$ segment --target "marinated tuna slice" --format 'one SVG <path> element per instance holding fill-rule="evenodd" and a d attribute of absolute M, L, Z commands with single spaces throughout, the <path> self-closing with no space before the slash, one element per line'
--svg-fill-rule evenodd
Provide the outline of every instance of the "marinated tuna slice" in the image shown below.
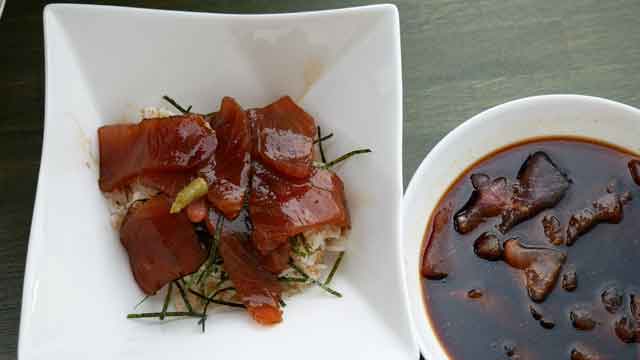
<path fill-rule="evenodd" d="M 623 205 L 631 200 L 631 195 L 628 191 L 622 194 L 616 193 L 609 193 L 601 197 L 593 202 L 592 206 L 580 210 L 573 214 L 570 218 L 566 233 L 567 245 L 573 245 L 579 236 L 587 232 L 600 223 L 607 223 L 616 224 L 623 220 Z"/>
<path fill-rule="evenodd" d="M 204 198 L 205 197 L 201 197 L 188 204 L 185 209 L 188 219 L 193 223 L 199 223 L 205 220 L 207 216 L 208 210 L 206 202 Z"/>
<path fill-rule="evenodd" d="M 169 282 L 195 272 L 206 259 L 207 252 L 200 242 L 192 225 L 183 213 L 169 214 L 171 203 L 167 197 L 160 195 L 143 202 L 138 202 L 131 206 L 123 222 L 120 232 L 121 242 L 128 253 L 132 270 L 137 283 L 144 292 L 149 295 L 153 294 Z"/>
<path fill-rule="evenodd" d="M 559 251 L 552 249 L 537 247 L 530 247 L 522 245 L 517 239 L 510 239 L 504 242 L 504 259 L 506 263 L 513 267 L 524 271 L 526 282 L 526 287 L 530 298 L 536 302 L 542 302 L 551 293 L 558 280 L 561 268 L 566 259 L 566 255 Z"/>
<path fill-rule="evenodd" d="M 290 249 L 290 245 L 289 240 L 274 250 L 264 255 L 258 254 L 259 262 L 263 268 L 274 274 L 279 274 L 289 267 Z"/>
<path fill-rule="evenodd" d="M 282 313 L 279 307 L 279 302 L 282 289 L 275 276 L 261 268 L 250 242 L 242 239 L 242 236 L 236 233 L 225 232 L 221 239 L 219 250 L 224 262 L 224 266 L 242 301 L 255 321 L 264 325 L 271 325 L 282 321 Z"/>
<path fill-rule="evenodd" d="M 220 110 L 211 120 L 211 124 L 216 133 L 218 144 L 214 154 L 199 172 L 206 179 L 209 186 L 208 199 L 213 205 L 229 219 L 235 218 L 241 210 L 249 181 L 251 144 L 250 127 L 246 113 L 232 97 L 225 97 L 222 101 Z"/>
<path fill-rule="evenodd" d="M 139 177 L 139 181 L 144 185 L 158 190 L 163 193 L 173 198 L 181 190 L 188 185 L 192 178 L 191 174 L 187 172 L 155 172 L 143 174 Z"/>
<path fill-rule="evenodd" d="M 254 156 L 281 175 L 297 179 L 306 179 L 312 175 L 313 142 L 316 136 L 316 127 L 314 119 L 301 108 L 289 97 L 286 96 L 263 108 L 249 110 L 248 114 L 254 130 Z"/>
<path fill-rule="evenodd" d="M 186 115 L 163 118 L 146 119 L 137 124 L 121 124 L 104 126 L 98 129 L 100 157 L 100 173 L 99 184 L 102 191 L 108 192 L 124 185 L 137 176 L 151 172 L 172 171 L 182 171 L 194 168 L 207 161 L 214 152 L 217 144 L 216 136 L 202 116 L 196 115 Z"/>
<path fill-rule="evenodd" d="M 256 251 L 259 264 L 265 269 L 274 274 L 279 274 L 288 267 L 290 254 L 290 242 L 286 241 L 281 246 L 270 252 L 264 255 Z M 229 221 L 225 221 L 222 231 L 226 233 L 230 232 L 235 233 L 241 233 L 250 234 L 252 227 L 247 209 L 242 209 L 236 219 Z M 216 234 L 216 225 L 220 215 L 211 207 L 205 219 L 205 224 L 210 234 Z M 251 247 L 256 248 L 251 241 Z"/>
<path fill-rule="evenodd" d="M 252 229 L 248 211 L 246 208 L 243 208 L 235 219 L 231 220 L 225 220 L 222 230 L 224 232 L 247 233 L 251 233 Z M 205 219 L 205 224 L 207 229 L 210 234 L 216 234 L 216 224 L 218 223 L 220 215 L 214 208 L 210 207 L 207 212 L 207 215 Z"/>
<path fill-rule="evenodd" d="M 511 203 L 507 209 L 502 213 L 502 221 L 499 227 L 500 231 L 504 233 L 508 231 L 514 226 L 535 216 L 542 211 L 553 207 L 563 198 L 570 184 L 570 182 L 566 175 L 555 165 L 546 153 L 539 151 L 529 156 L 519 171 L 517 177 L 517 184 L 514 185 Z"/>
<path fill-rule="evenodd" d="M 454 215 L 454 225 L 456 230 L 460 233 L 464 234 L 473 230 L 487 219 L 501 214 L 507 205 L 508 206 L 511 194 L 507 182 L 506 178 L 502 177 L 491 180 L 486 174 L 471 174 L 471 180 L 474 190 L 466 204 Z"/>
<path fill-rule="evenodd" d="M 286 242 L 288 238 L 299 233 L 326 225 L 334 225 L 340 227 L 350 227 L 350 220 L 345 200 L 343 183 L 339 177 L 331 171 L 322 169 L 315 169 L 308 180 L 290 180 L 279 176 L 259 163 L 254 162 L 254 173 L 249 201 L 249 210 L 253 227 L 252 239 L 260 253 L 264 255 L 274 250 Z"/>

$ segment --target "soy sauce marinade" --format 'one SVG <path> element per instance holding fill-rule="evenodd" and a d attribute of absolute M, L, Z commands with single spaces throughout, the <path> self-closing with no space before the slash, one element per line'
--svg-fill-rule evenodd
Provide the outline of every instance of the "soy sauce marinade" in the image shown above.
<path fill-rule="evenodd" d="M 452 360 L 541 359 L 640 359 L 640 319 L 635 320 L 631 304 L 634 293 L 638 305 L 640 297 L 640 187 L 634 181 L 628 166 L 634 155 L 606 145 L 568 138 L 545 138 L 500 150 L 471 167 L 453 184 L 441 200 L 425 234 L 423 257 L 423 282 L 424 301 L 437 335 Z M 463 235 L 453 219 L 468 201 L 474 189 L 469 178 L 473 174 L 486 174 L 491 181 L 504 176 L 510 190 L 517 181 L 516 176 L 528 157 L 535 153 L 545 155 L 567 178 L 567 188 L 554 206 L 502 232 L 498 229 L 503 221 L 500 215 L 489 218 Z M 507 239 L 517 238 L 522 245 L 552 249 L 566 254 L 557 281 L 543 299 L 532 300 L 525 282 L 525 271 L 508 265 L 503 252 L 489 262 L 474 253 L 474 243 L 484 232 L 498 239 L 501 252 Z M 618 224 L 600 223 L 577 238 L 572 246 L 567 246 L 567 227 L 571 216 L 586 208 L 593 213 L 592 203 L 608 194 L 614 194 L 622 208 L 623 218 Z M 556 217 L 562 244 L 554 245 L 544 231 L 543 218 Z M 574 327 L 570 314 L 573 310 L 575 320 L 585 320 Z M 476 176 L 476 183 L 487 183 L 487 177 Z M 571 354 L 573 348 L 590 356 L 580 358 L 578 353 Z M 572 277 L 574 270 L 578 286 L 572 290 Z M 602 298 L 605 293 L 610 310 L 605 309 Z M 618 335 L 613 327 L 616 320 L 621 331 Z M 541 267 L 546 271 L 554 266 L 552 262 Z M 626 329 L 619 321 L 626 318 Z M 615 306 L 620 294 L 623 302 Z M 566 289 L 562 286 L 564 273 Z M 492 259 L 490 251 L 485 257 Z"/>

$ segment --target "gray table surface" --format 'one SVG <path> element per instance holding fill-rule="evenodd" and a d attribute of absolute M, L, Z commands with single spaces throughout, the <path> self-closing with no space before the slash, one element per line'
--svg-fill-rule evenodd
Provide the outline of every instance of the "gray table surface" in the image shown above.
<path fill-rule="evenodd" d="M 404 94 L 404 178 L 405 186 L 427 152 L 448 132 L 467 118 L 492 106 L 520 97 L 553 93 L 578 93 L 604 97 L 640 107 L 640 0 L 436 0 L 430 1 L 404 0 L 395 2 L 400 10 L 402 37 Z M 15 359 L 25 259 L 41 149 L 43 116 L 43 78 L 42 1 L 9 0 L 0 22 L 0 117 L 0 278 L 0 359 Z M 255 13 L 323 9 L 373 3 L 369 1 L 271 0 L 234 1 L 194 0 L 124 0 L 95 2 L 104 4 L 215 12 Z"/>

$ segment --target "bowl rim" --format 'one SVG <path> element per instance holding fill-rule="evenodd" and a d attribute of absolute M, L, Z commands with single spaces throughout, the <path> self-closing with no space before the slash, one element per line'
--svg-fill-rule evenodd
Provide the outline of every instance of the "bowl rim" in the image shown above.
<path fill-rule="evenodd" d="M 264 18 L 283 18 L 307 16 L 324 16 L 347 15 L 364 11 L 378 11 L 383 12 L 387 11 L 398 12 L 398 8 L 394 3 L 388 2 L 382 2 L 384 3 L 318 9 L 314 10 L 275 12 L 249 13 L 212 12 L 201 10 L 181 10 L 141 7 L 139 6 L 127 6 L 92 4 L 58 3 L 51 3 L 44 6 L 43 11 L 43 17 L 47 17 L 49 13 L 66 9 L 86 9 L 113 12 L 128 12 L 135 15 L 154 13 L 157 15 L 172 16 L 210 17 L 227 18 L 233 18 L 237 20 L 256 20 Z M 0 0 L 0 6 L 4 2 L 9 0 Z"/>
<path fill-rule="evenodd" d="M 437 200 L 432 208 L 427 209 L 426 213 L 416 214 L 412 209 L 411 200 L 417 196 L 422 188 L 429 183 L 429 170 L 435 165 L 436 161 L 462 138 L 467 138 L 469 131 L 481 123 L 502 113 L 517 111 L 522 111 L 523 106 L 540 106 L 555 102 L 577 104 L 591 104 L 612 109 L 621 113 L 626 112 L 632 114 L 640 123 L 640 109 L 615 101 L 599 97 L 576 94 L 550 94 L 526 97 L 513 100 L 500 104 L 485 110 L 469 118 L 457 126 L 443 137 L 429 152 L 421 162 L 412 177 L 403 196 L 402 210 L 403 222 L 401 227 L 402 231 L 406 231 L 407 223 L 426 219 L 426 224 L 419 234 L 402 234 L 403 241 L 401 252 L 403 256 L 403 270 L 405 284 L 407 307 L 409 311 L 409 320 L 415 341 L 418 345 L 422 354 L 430 360 L 453 360 L 433 328 L 432 321 L 424 304 L 424 294 L 420 282 L 422 277 L 418 274 L 409 273 L 407 269 L 414 269 L 408 264 L 409 258 L 407 254 L 409 245 L 415 247 L 416 237 L 419 248 L 418 252 L 422 252 L 424 233 L 436 206 L 444 194 L 437 193 Z M 509 139 L 513 135 L 507 135 L 508 144 L 492 149 L 495 151 L 509 144 L 525 142 L 541 137 L 535 135 L 522 139 Z M 594 136 L 573 135 L 578 138 L 589 138 L 601 141 L 624 148 L 628 148 Z M 465 166 L 466 169 L 492 152 L 488 152 L 478 157 Z M 419 294 L 415 294 L 411 286 L 417 280 Z M 461 174 L 457 174 L 448 180 L 449 187 Z M 428 329 L 418 327 L 426 322 Z M 416 316 L 418 306 L 420 315 Z M 557 134 L 561 136 L 570 136 L 566 134 Z M 421 259 L 420 253 L 417 260 Z"/>

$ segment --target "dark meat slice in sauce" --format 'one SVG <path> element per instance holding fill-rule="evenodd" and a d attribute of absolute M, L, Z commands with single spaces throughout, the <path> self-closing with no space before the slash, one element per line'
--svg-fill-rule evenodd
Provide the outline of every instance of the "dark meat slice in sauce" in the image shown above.
<path fill-rule="evenodd" d="M 180 191 L 189 184 L 193 177 L 192 173 L 186 172 L 154 172 L 141 175 L 139 178 L 140 183 L 146 186 L 156 189 L 173 198 Z"/>
<path fill-rule="evenodd" d="M 567 245 L 573 245 L 580 235 L 584 234 L 600 223 L 619 224 L 623 217 L 623 205 L 632 200 L 629 191 L 621 194 L 617 193 L 609 193 L 601 197 L 592 204 L 592 207 L 588 207 L 578 211 L 571 216 L 567 229 Z"/>
<path fill-rule="evenodd" d="M 325 225 L 334 225 L 340 227 L 350 227 L 350 220 L 345 200 L 344 187 L 340 178 L 334 173 L 328 170 L 320 169 L 314 169 L 312 176 L 307 180 L 290 180 L 279 176 L 259 163 L 254 162 L 254 173 L 249 201 L 249 210 L 254 230 L 252 236 L 255 245 L 262 254 L 267 254 L 284 244 L 290 237 L 308 230 L 320 228 Z"/>
<path fill-rule="evenodd" d="M 229 219 L 235 218 L 241 210 L 249 181 L 251 144 L 250 127 L 246 113 L 232 97 L 225 97 L 222 101 L 219 112 L 211 120 L 211 124 L 216 133 L 218 144 L 214 154 L 209 160 L 206 165 L 199 170 L 200 175 L 204 177 L 209 185 L 208 200 Z"/>
<path fill-rule="evenodd" d="M 142 290 L 149 295 L 154 294 L 166 284 L 174 280 L 195 272 L 206 259 L 207 251 L 201 244 L 192 225 L 184 213 L 169 214 L 171 203 L 167 197 L 160 195 L 143 202 L 138 202 L 131 206 L 123 222 L 120 232 L 121 243 L 127 250 L 135 279 Z"/>
<path fill-rule="evenodd" d="M 531 247 L 522 245 L 517 239 L 510 239 L 504 242 L 504 259 L 506 263 L 513 267 L 524 271 L 527 291 L 531 299 L 536 302 L 542 302 L 550 294 L 558 280 L 561 268 L 566 259 L 566 255 L 559 251 L 552 249 L 537 247 Z"/>
<path fill-rule="evenodd" d="M 182 171 L 194 168 L 207 160 L 213 153 L 217 144 L 216 136 L 202 116 L 196 115 L 185 115 L 165 118 L 146 119 L 137 124 L 121 124 L 104 126 L 98 129 L 100 157 L 100 176 L 99 183 L 101 191 L 108 192 L 125 185 L 136 176 L 150 172 L 171 171 Z"/>
<path fill-rule="evenodd" d="M 260 266 L 254 249 L 248 240 L 244 240 L 240 234 L 228 232 L 224 232 L 222 236 L 219 249 L 224 262 L 224 267 L 235 287 L 239 296 L 256 322 L 265 325 L 275 324 L 282 321 L 282 312 L 279 307 L 279 302 L 282 290 L 275 276 Z"/>
<path fill-rule="evenodd" d="M 549 240 L 550 243 L 554 245 L 560 245 L 564 244 L 564 238 L 562 228 L 560 222 L 556 216 L 550 215 L 545 215 L 542 220 L 543 230 L 545 235 Z"/>
<path fill-rule="evenodd" d="M 506 178 L 502 177 L 492 180 L 486 174 L 471 174 L 471 181 L 474 189 L 468 201 L 454 216 L 454 225 L 456 230 L 461 234 L 465 234 L 473 230 L 487 219 L 502 214 L 509 201 L 511 195 Z"/>
<path fill-rule="evenodd" d="M 430 280 L 442 280 L 448 276 L 448 272 L 445 271 L 439 268 L 433 260 L 429 258 L 428 252 L 423 258 L 421 269 L 422 276 Z"/>
<path fill-rule="evenodd" d="M 584 331 L 588 331 L 593 329 L 598 323 L 593 319 L 593 316 L 590 311 L 582 308 L 578 308 L 570 311 L 569 316 L 573 327 L 578 330 Z"/>
<path fill-rule="evenodd" d="M 622 316 L 615 320 L 613 324 L 615 334 L 622 342 L 627 343 L 634 343 L 640 341 L 640 329 L 637 323 L 625 316 Z"/>
<path fill-rule="evenodd" d="M 452 208 L 451 204 L 447 204 L 436 211 L 426 240 L 426 247 L 423 254 L 421 269 L 421 274 L 426 278 L 432 280 L 440 280 L 445 278 L 449 275 L 440 268 L 444 259 L 436 259 L 438 251 L 432 251 L 434 246 L 438 246 L 435 243 L 435 237 L 443 231 L 449 222 L 452 212 Z"/>
<path fill-rule="evenodd" d="M 502 214 L 502 221 L 499 227 L 500 231 L 505 233 L 518 224 L 533 217 L 542 211 L 553 207 L 563 198 L 570 184 L 570 182 L 566 175 L 557 167 L 546 153 L 538 151 L 528 157 L 518 173 L 517 178 L 518 182 L 514 185 L 513 192 L 513 197 L 509 206 Z"/>
<path fill-rule="evenodd" d="M 294 179 L 306 179 L 312 175 L 313 142 L 317 132 L 314 119 L 301 108 L 290 98 L 290 97 L 286 96 L 263 108 L 249 110 L 248 114 L 254 130 L 254 156 L 266 165 L 280 174 Z"/>
<path fill-rule="evenodd" d="M 491 261 L 496 261 L 501 259 L 503 251 L 500 242 L 498 238 L 495 234 L 485 232 L 478 237 L 474 242 L 474 253 L 479 257 L 486 260 Z"/>
<path fill-rule="evenodd" d="M 427 255 L 423 257 L 422 265 L 420 271 L 422 276 L 430 280 L 440 280 L 444 279 L 449 275 L 448 272 L 443 269 L 431 260 Z"/>
<path fill-rule="evenodd" d="M 570 360 L 599 360 L 603 359 L 597 352 L 592 349 L 588 348 L 581 344 L 578 344 L 571 349 L 570 356 Z"/>
<path fill-rule="evenodd" d="M 613 314 L 617 312 L 623 304 L 624 293 L 618 286 L 614 285 L 610 285 L 603 290 L 601 294 L 601 301 L 607 312 Z"/>

